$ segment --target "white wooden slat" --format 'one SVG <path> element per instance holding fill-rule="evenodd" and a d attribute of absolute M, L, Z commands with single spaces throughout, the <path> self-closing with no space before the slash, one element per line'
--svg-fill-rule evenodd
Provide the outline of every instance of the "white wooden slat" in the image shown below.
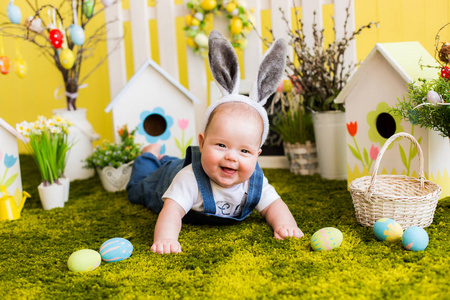
<path fill-rule="evenodd" d="M 261 21 L 261 1 L 257 0 L 248 0 L 248 9 L 253 8 L 254 10 L 253 15 L 255 19 L 254 30 L 250 32 L 247 38 L 248 45 L 244 51 L 244 70 L 245 74 L 240 75 L 247 80 L 253 81 L 256 77 L 262 55 L 262 42 L 260 38 L 257 33 L 261 34 L 262 30 Z"/>
<path fill-rule="evenodd" d="M 354 8 L 354 0 L 334 0 L 334 14 L 336 34 L 336 39 L 341 39 L 346 36 L 349 37 L 355 29 Z M 356 64 L 357 60 L 356 51 L 356 40 L 352 40 L 344 55 L 345 65 Z M 350 15 L 345 28 L 344 27 L 346 16 L 346 10 L 349 4 L 350 3 L 349 11 Z"/>
<path fill-rule="evenodd" d="M 202 128 L 204 115 L 208 105 L 208 95 L 207 80 L 205 64 L 203 58 L 193 52 L 191 48 L 186 45 L 187 49 L 187 67 L 189 91 L 198 99 L 199 99 L 201 103 L 197 105 L 194 105 L 196 122 L 196 132 L 199 133 Z M 195 139 L 195 145 L 197 142 Z"/>
<path fill-rule="evenodd" d="M 133 54 L 133 61 L 134 71 L 136 72 L 147 60 L 151 58 L 150 38 L 148 18 L 147 0 L 133 0 L 129 2 L 130 19 L 131 27 L 131 33 L 133 44 L 132 50 Z"/>
<path fill-rule="evenodd" d="M 179 80 L 178 59 L 176 43 L 175 13 L 175 6 L 173 1 L 158 1 L 156 5 L 156 10 L 158 34 L 160 66 L 168 72 L 174 79 Z"/>
<path fill-rule="evenodd" d="M 271 0 L 270 3 L 271 14 L 272 30 L 273 33 L 276 38 L 283 38 L 288 41 L 288 31 L 291 26 L 290 16 L 291 0 Z M 289 24 L 287 24 L 283 19 L 283 11 L 286 16 Z"/>
<path fill-rule="evenodd" d="M 303 29 L 305 36 L 305 41 L 308 47 L 312 47 L 314 44 L 313 30 L 312 24 L 317 23 L 317 30 L 321 30 L 323 27 L 322 0 L 302 0 L 302 13 Z M 314 19 L 314 12 L 316 12 L 316 15 Z"/>
<path fill-rule="evenodd" d="M 123 38 L 124 34 L 123 25 L 122 6 L 121 1 L 117 1 L 117 3 L 105 9 L 105 21 L 107 25 L 106 37 L 107 39 L 107 50 L 109 54 L 108 61 L 109 61 L 108 65 L 109 81 L 111 99 L 113 99 L 127 82 L 127 76 L 125 54 L 125 48 Z"/>

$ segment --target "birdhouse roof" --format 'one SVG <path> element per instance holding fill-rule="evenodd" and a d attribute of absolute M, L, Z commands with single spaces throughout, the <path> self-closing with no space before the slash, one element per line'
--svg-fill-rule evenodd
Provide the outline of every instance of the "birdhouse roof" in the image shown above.
<path fill-rule="evenodd" d="M 406 85 L 414 82 L 421 78 L 429 79 L 436 78 L 438 72 L 436 68 L 420 67 L 423 65 L 437 66 L 436 61 L 419 42 L 414 41 L 412 42 L 384 43 L 377 43 L 359 68 L 350 78 L 347 84 L 335 99 L 335 103 L 343 103 L 352 89 L 356 87 L 357 83 L 364 72 L 362 70 L 369 67 L 370 63 L 374 58 L 377 55 L 381 54 L 382 56 L 393 68 L 401 77 L 405 82 Z"/>
<path fill-rule="evenodd" d="M 119 92 L 109 104 L 105 109 L 105 112 L 109 112 L 119 100 L 122 96 L 129 88 L 133 82 L 137 80 L 137 79 L 146 69 L 146 68 L 150 67 L 157 71 L 159 74 L 165 78 L 195 104 L 200 104 L 200 101 L 182 85 L 163 69 L 155 62 L 150 59 L 144 63 L 128 82 Z"/>
<path fill-rule="evenodd" d="M 26 138 L 22 135 L 15 129 L 5 121 L 1 118 L 0 119 L 0 126 L 2 127 L 14 136 L 19 139 L 25 143 L 28 143 L 28 139 Z"/>

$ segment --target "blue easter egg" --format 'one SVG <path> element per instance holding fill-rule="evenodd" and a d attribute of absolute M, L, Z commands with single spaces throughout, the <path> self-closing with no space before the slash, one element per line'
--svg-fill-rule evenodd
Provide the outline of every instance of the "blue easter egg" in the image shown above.
<path fill-rule="evenodd" d="M 69 32 L 70 38 L 74 44 L 79 46 L 83 44 L 85 40 L 85 34 L 84 30 L 81 26 L 73 24 L 69 27 Z"/>
<path fill-rule="evenodd" d="M 429 242 L 429 237 L 427 233 L 423 228 L 415 226 L 412 226 L 405 230 L 403 234 L 402 241 L 402 245 L 405 249 L 413 251 L 423 251 L 427 246 Z"/>
<path fill-rule="evenodd" d="M 311 240 L 311 246 L 313 250 L 320 251 L 326 251 L 334 249 L 340 246 L 343 240 L 343 235 L 341 231 L 335 228 L 331 227 L 327 227 L 319 230 L 312 235 Z"/>
<path fill-rule="evenodd" d="M 19 7 L 10 3 L 7 8 L 7 15 L 11 23 L 18 24 L 20 23 L 22 15 L 20 10 Z"/>
<path fill-rule="evenodd" d="M 112 238 L 103 243 L 100 248 L 100 254 L 104 262 L 114 262 L 124 260 L 131 256 L 133 251 L 133 247 L 131 243 L 127 240 L 123 238 Z"/>
<path fill-rule="evenodd" d="M 400 224 L 393 220 L 388 218 L 382 218 L 375 222 L 374 226 L 373 227 L 373 231 L 378 240 L 391 242 L 395 242 L 400 241 L 401 238 L 403 234 L 403 230 Z"/>

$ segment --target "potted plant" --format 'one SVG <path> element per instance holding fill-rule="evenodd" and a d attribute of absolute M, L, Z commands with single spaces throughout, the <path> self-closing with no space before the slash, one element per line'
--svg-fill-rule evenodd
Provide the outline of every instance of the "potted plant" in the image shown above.
<path fill-rule="evenodd" d="M 87 78 L 105 62 L 109 54 L 105 55 L 91 70 L 86 70 L 82 76 L 82 63 L 91 58 L 99 45 L 105 41 L 106 25 L 103 21 L 97 27 L 93 21 L 96 17 L 101 16 L 106 7 L 116 3 L 116 0 L 102 0 L 103 5 L 96 7 L 96 0 L 60 0 L 58 4 L 44 4 L 38 1 L 23 1 L 25 6 L 32 11 L 32 15 L 25 19 L 22 15 L 21 9 L 14 4 L 14 0 L 10 0 L 5 12 L 10 22 L 5 22 L 0 25 L 0 36 L 17 40 L 22 40 L 36 47 L 43 57 L 52 63 L 56 70 L 60 73 L 64 83 L 64 89 L 59 93 L 60 88 L 55 89 L 55 97 L 60 98 L 65 97 L 67 109 L 58 109 L 53 112 L 71 121 L 74 125 L 70 130 L 69 139 L 77 142 L 72 151 L 66 172 L 72 180 L 88 178 L 94 176 L 95 171 L 82 168 L 82 162 L 92 151 L 92 142 L 99 138 L 86 117 L 86 108 L 77 109 L 76 101 L 79 89 L 85 87 Z M 26 75 L 26 64 L 20 55 L 16 60 L 18 76 L 22 77 Z M 0 60 L 0 65 L 9 65 L 10 60 L 7 56 L 1 55 Z M 2 64 L 2 60 L 7 60 L 9 64 Z"/>
<path fill-rule="evenodd" d="M 450 25 L 450 23 L 446 23 L 437 33 L 435 39 L 435 56 L 438 66 L 422 66 L 425 67 L 432 67 L 440 69 L 439 77 L 430 80 L 422 79 L 408 85 L 409 93 L 399 100 L 396 106 L 391 110 L 396 114 L 409 121 L 414 125 L 418 125 L 422 127 L 438 131 L 444 137 L 450 138 L 450 47 L 450 43 L 440 43 L 439 33 L 446 27 Z"/>
<path fill-rule="evenodd" d="M 290 164 L 290 172 L 302 175 L 312 175 L 318 173 L 317 153 L 314 141 L 314 134 L 311 113 L 305 109 L 303 96 L 297 88 L 293 88 L 292 81 L 288 79 L 281 82 L 272 100 L 269 112 L 272 118 L 271 130 L 279 135 L 283 143 L 284 152 L 287 157 Z"/>
<path fill-rule="evenodd" d="M 25 121 L 16 125 L 16 129 L 23 135 L 29 138 L 29 143 L 25 144 L 28 150 L 32 156 L 40 172 L 42 181 L 38 188 L 41 201 L 44 209 L 47 210 L 57 207 L 63 207 L 69 196 L 69 181 L 64 174 L 68 153 L 72 145 L 68 140 L 68 130 L 71 125 L 67 120 L 58 116 L 48 119 L 43 116 L 39 116 L 37 121 L 30 123 Z"/>
<path fill-rule="evenodd" d="M 344 56 L 352 41 L 364 30 L 370 28 L 378 23 L 371 22 L 348 34 L 341 38 L 336 37 L 336 30 L 334 40 L 328 45 L 324 46 L 324 29 L 320 29 L 317 23 L 313 23 L 312 33 L 313 37 L 313 45 L 308 45 L 304 34 L 302 20 L 298 18 L 298 29 L 292 30 L 288 27 L 288 43 L 294 48 L 294 58 L 287 58 L 286 72 L 290 75 L 294 85 L 299 87 L 307 108 L 312 112 L 313 122 L 321 176 L 328 179 L 346 179 L 346 145 L 345 141 L 346 123 L 343 104 L 334 103 L 334 99 L 344 87 L 357 65 L 344 61 Z M 350 16 L 350 4 L 346 9 L 346 20 L 344 24 L 344 30 L 347 34 L 347 26 Z M 290 25 L 285 13 L 281 11 L 284 21 Z"/>
<path fill-rule="evenodd" d="M 107 141 L 105 141 L 94 149 L 93 153 L 86 159 L 86 168 L 96 169 L 98 174 L 105 189 L 109 192 L 114 192 L 124 190 L 129 180 L 131 173 L 132 164 L 135 158 L 139 156 L 141 151 L 141 146 L 135 143 L 135 138 L 134 136 L 136 129 L 130 132 L 126 124 L 118 131 L 122 143 L 114 143 Z"/>

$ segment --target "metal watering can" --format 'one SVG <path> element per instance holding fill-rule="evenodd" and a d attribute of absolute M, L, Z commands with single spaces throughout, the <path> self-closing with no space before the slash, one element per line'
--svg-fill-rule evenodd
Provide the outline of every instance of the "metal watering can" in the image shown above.
<path fill-rule="evenodd" d="M 2 198 L 0 200 L 0 221 L 12 220 L 20 218 L 20 214 L 25 202 L 27 197 L 32 197 L 27 192 L 23 191 L 23 197 L 18 208 L 16 204 L 15 198 L 21 198 L 20 191 L 21 190 L 17 189 L 15 195 L 11 196 L 4 185 L 0 187 L 3 194 Z"/>

